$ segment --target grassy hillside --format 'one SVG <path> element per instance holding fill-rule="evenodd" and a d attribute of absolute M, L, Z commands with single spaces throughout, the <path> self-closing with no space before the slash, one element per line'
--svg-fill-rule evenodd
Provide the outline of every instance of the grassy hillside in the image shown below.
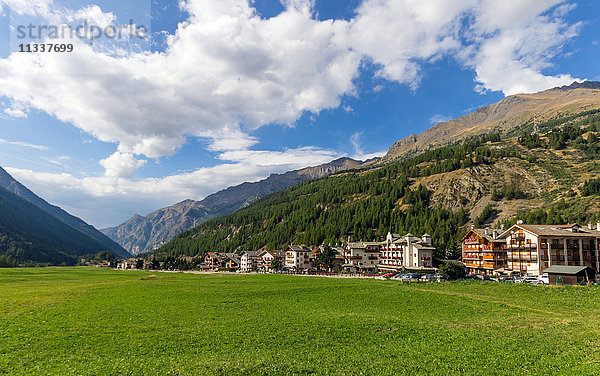
<path fill-rule="evenodd" d="M 123 272 L 94 268 L 0 270 L 0 374 L 190 375 L 351 375 L 358 374 L 381 375 L 450 374 L 473 375 L 596 375 L 600 356 L 598 338 L 600 334 L 600 290 L 596 287 L 551 287 L 464 282 L 437 284 L 402 285 L 396 281 L 333 279 L 272 275 L 198 275 L 157 273 L 156 278 L 144 279 L 150 272 Z"/>
<path fill-rule="evenodd" d="M 600 177 L 600 115 L 595 111 L 587 111 L 574 116 L 559 118 L 539 125 L 542 135 L 531 135 L 532 124 L 523 124 L 520 137 L 504 139 L 494 135 L 456 145 L 428 151 L 416 157 L 370 170 L 355 170 L 334 175 L 324 179 L 302 183 L 287 190 L 264 198 L 253 205 L 230 215 L 210 221 L 177 237 L 157 251 L 158 255 L 201 255 L 208 251 L 228 251 L 255 250 L 262 247 L 279 248 L 291 242 L 313 245 L 329 242 L 345 241 L 350 235 L 354 241 L 379 239 L 389 231 L 420 235 L 426 232 L 432 235 L 440 258 L 444 250 L 455 249 L 468 223 L 475 222 L 479 225 L 510 224 L 521 218 L 530 223 L 594 222 L 599 219 L 600 199 L 597 192 L 584 189 L 585 181 Z"/>

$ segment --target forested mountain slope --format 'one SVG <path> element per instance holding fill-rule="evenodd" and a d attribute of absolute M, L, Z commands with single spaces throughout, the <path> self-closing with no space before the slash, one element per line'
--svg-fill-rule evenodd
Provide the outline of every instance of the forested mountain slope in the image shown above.
<path fill-rule="evenodd" d="M 107 250 L 104 245 L 80 231 L 66 224 L 62 221 L 41 209 L 27 200 L 0 187 L 0 266 L 12 266 L 24 263 L 29 264 L 47 263 L 56 265 L 62 263 L 71 265 L 78 261 L 78 256 L 101 252 Z"/>
<path fill-rule="evenodd" d="M 50 204 L 38 196 L 16 180 L 2 168 L 0 166 L 0 187 L 1 187 L 31 203 L 52 216 L 77 230 L 82 232 L 103 245 L 103 250 L 110 250 L 114 255 L 124 257 L 129 256 L 129 253 L 118 244 L 96 229 L 79 218 L 68 213 L 59 207 Z"/>
<path fill-rule="evenodd" d="M 101 230 L 112 239 L 116 241 L 133 254 L 138 254 L 151 251 L 167 242 L 180 233 L 195 227 L 211 219 L 231 213 L 271 193 L 280 191 L 306 180 L 319 178 L 340 171 L 359 167 L 363 163 L 349 158 L 340 158 L 329 163 L 313 167 L 308 167 L 300 170 L 290 171 L 283 174 L 274 174 L 263 180 L 251 183 L 247 182 L 226 189 L 211 195 L 200 201 L 187 200 L 171 206 L 157 210 L 145 216 L 135 215 L 127 221 L 118 226 Z"/>
<path fill-rule="evenodd" d="M 444 250 L 455 250 L 468 222 L 487 225 L 500 221 L 514 222 L 518 216 L 531 223 L 540 222 L 557 223 L 594 221 L 600 218 L 599 181 L 594 180 L 600 177 L 600 144 L 599 140 L 600 116 L 595 109 L 580 114 L 551 120 L 537 125 L 543 135 L 531 135 L 529 124 L 523 127 L 523 136 L 506 139 L 494 134 L 458 145 L 431 150 L 412 158 L 373 169 L 342 172 L 319 180 L 304 182 L 284 191 L 267 196 L 248 207 L 227 216 L 210 221 L 180 235 L 157 251 L 157 256 L 201 255 L 208 251 L 229 251 L 256 250 L 262 247 L 280 248 L 290 243 L 316 245 L 325 242 L 345 241 L 349 236 L 354 240 L 378 240 L 389 231 L 398 233 L 431 234 L 440 258 Z"/>

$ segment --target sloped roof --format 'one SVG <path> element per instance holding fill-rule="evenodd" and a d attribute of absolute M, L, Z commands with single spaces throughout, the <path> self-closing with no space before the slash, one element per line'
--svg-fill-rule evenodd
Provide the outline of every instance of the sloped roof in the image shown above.
<path fill-rule="evenodd" d="M 246 251 L 241 255 L 246 254 L 250 257 L 259 257 L 262 253 L 263 252 L 255 251 Z"/>
<path fill-rule="evenodd" d="M 569 275 L 574 275 L 579 273 L 586 269 L 593 269 L 588 266 L 575 266 L 557 265 L 553 265 L 548 268 L 542 271 L 544 272 L 542 273 L 564 274 Z"/>
<path fill-rule="evenodd" d="M 503 235 L 508 236 L 513 228 L 520 228 L 539 236 L 571 237 L 600 237 L 600 231 L 588 230 L 580 226 L 574 224 L 562 225 L 539 225 L 521 224 L 517 224 L 508 229 Z M 578 229 L 577 233 L 572 231 L 572 230 L 576 225 Z"/>
<path fill-rule="evenodd" d="M 289 245 L 286 250 L 290 250 L 298 252 L 310 252 L 312 251 L 308 248 L 304 246 L 293 245 Z"/>
<path fill-rule="evenodd" d="M 274 257 L 284 257 L 285 255 L 285 251 L 281 250 L 266 250 L 262 252 L 260 252 L 260 257 L 262 257 L 266 254 L 269 254 Z"/>
<path fill-rule="evenodd" d="M 486 233 L 486 229 L 481 229 L 477 228 L 479 229 L 474 229 L 470 230 L 473 231 L 479 236 L 489 241 L 490 242 L 497 242 L 502 243 L 506 242 L 506 240 L 503 233 L 508 233 L 504 230 L 498 229 L 487 229 L 487 236 Z M 496 231 L 498 235 L 498 237 L 494 239 L 493 236 L 494 231 Z"/>

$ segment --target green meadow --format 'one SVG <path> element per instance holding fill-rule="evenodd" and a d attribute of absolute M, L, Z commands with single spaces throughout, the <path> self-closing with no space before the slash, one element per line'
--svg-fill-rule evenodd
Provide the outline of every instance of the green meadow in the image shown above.
<path fill-rule="evenodd" d="M 551 287 L 473 282 L 404 285 L 399 282 L 361 279 L 335 279 L 273 275 L 200 275 L 84 268 L 0 269 L 0 374 L 55 375 L 269 375 L 273 374 L 364 375 L 448 375 L 598 375 L 600 371 L 600 287 Z"/>

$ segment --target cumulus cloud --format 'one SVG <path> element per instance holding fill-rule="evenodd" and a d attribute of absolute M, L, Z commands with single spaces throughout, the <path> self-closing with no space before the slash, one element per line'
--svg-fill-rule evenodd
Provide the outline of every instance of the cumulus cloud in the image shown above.
<path fill-rule="evenodd" d="M 358 7 L 352 20 L 317 20 L 313 13 L 313 0 L 284 0 L 284 12 L 272 18 L 261 18 L 248 0 L 187 0 L 180 3 L 189 16 L 168 39 L 168 47 L 164 53 L 133 52 L 125 56 L 115 56 L 99 51 L 80 41 L 75 41 L 75 52 L 68 54 L 14 54 L 0 61 L 0 94 L 10 99 L 12 108 L 36 108 L 72 124 L 102 141 L 118 143 L 118 151 L 155 158 L 174 154 L 188 136 L 208 138 L 215 149 L 245 149 L 256 142 L 247 132 L 266 124 L 292 124 L 305 112 L 318 113 L 322 110 L 340 107 L 342 96 L 357 93 L 353 81 L 358 75 L 362 60 L 373 61 L 379 68 L 377 76 L 417 88 L 422 77 L 421 66 L 447 56 L 454 57 L 476 72 L 480 90 L 500 90 L 507 94 L 522 91 L 530 92 L 574 81 L 570 75 L 547 76 L 542 73 L 563 45 L 577 33 L 578 25 L 568 25 L 564 18 L 570 7 L 563 1 L 512 0 L 501 2 L 493 0 L 366 0 Z M 48 13 L 53 10 L 51 1 L 0 0 L 4 4 L 24 12 Z M 68 13 L 67 17 L 88 17 L 102 23 L 114 22 L 114 15 L 104 12 L 97 6 L 90 6 Z M 22 110 L 14 115 L 27 115 Z"/>
<path fill-rule="evenodd" d="M 338 30 L 349 26 L 345 21 L 320 22 L 314 19 L 309 9 L 296 2 L 279 15 L 269 19 L 260 18 L 246 0 L 190 1 L 183 4 L 190 15 L 190 21 L 180 24 L 175 34 L 169 38 L 169 47 L 165 53 L 133 53 L 125 57 L 112 56 L 97 51 L 80 41 L 74 41 L 75 54 L 14 54 L 0 62 L 0 93 L 18 104 L 44 111 L 76 126 L 103 141 L 119 143 L 119 152 L 139 154 L 154 158 L 173 154 L 185 141 L 186 136 L 206 137 L 227 144 L 241 140 L 241 125 L 250 130 L 271 123 L 292 124 L 306 111 L 317 113 L 324 109 L 337 107 L 343 94 L 353 90 L 353 80 L 357 73 L 361 56 L 338 44 L 335 39 Z"/>
<path fill-rule="evenodd" d="M 168 206 L 185 199 L 199 200 L 210 194 L 233 185 L 260 180 L 274 173 L 280 173 L 328 162 L 341 156 L 335 152 L 308 147 L 306 148 L 288 149 L 281 152 L 253 151 L 226 152 L 220 158 L 230 160 L 214 167 L 201 168 L 194 171 L 158 178 L 131 178 L 133 164 L 140 163 L 130 155 L 115 154 L 102 162 L 107 172 L 101 177 L 86 177 L 80 178 L 68 173 L 42 173 L 30 170 L 6 167 L 6 171 L 49 202 L 58 204 L 74 214 L 83 218 L 99 228 L 116 225 L 128 219 L 133 213 L 144 214 L 162 207 Z"/>
<path fill-rule="evenodd" d="M 131 179 L 136 169 L 144 165 L 148 161 L 144 160 L 137 160 L 132 154 L 128 153 L 115 152 L 115 153 L 105 159 L 100 160 L 100 165 L 105 168 L 105 176 Z"/>
<path fill-rule="evenodd" d="M 103 29 L 105 29 L 110 26 L 114 26 L 114 24 L 117 18 L 112 12 L 103 12 L 101 8 L 97 5 L 89 5 L 79 10 L 73 12 L 69 12 L 66 16 L 68 21 L 86 21 L 90 24 L 97 26 Z"/>

